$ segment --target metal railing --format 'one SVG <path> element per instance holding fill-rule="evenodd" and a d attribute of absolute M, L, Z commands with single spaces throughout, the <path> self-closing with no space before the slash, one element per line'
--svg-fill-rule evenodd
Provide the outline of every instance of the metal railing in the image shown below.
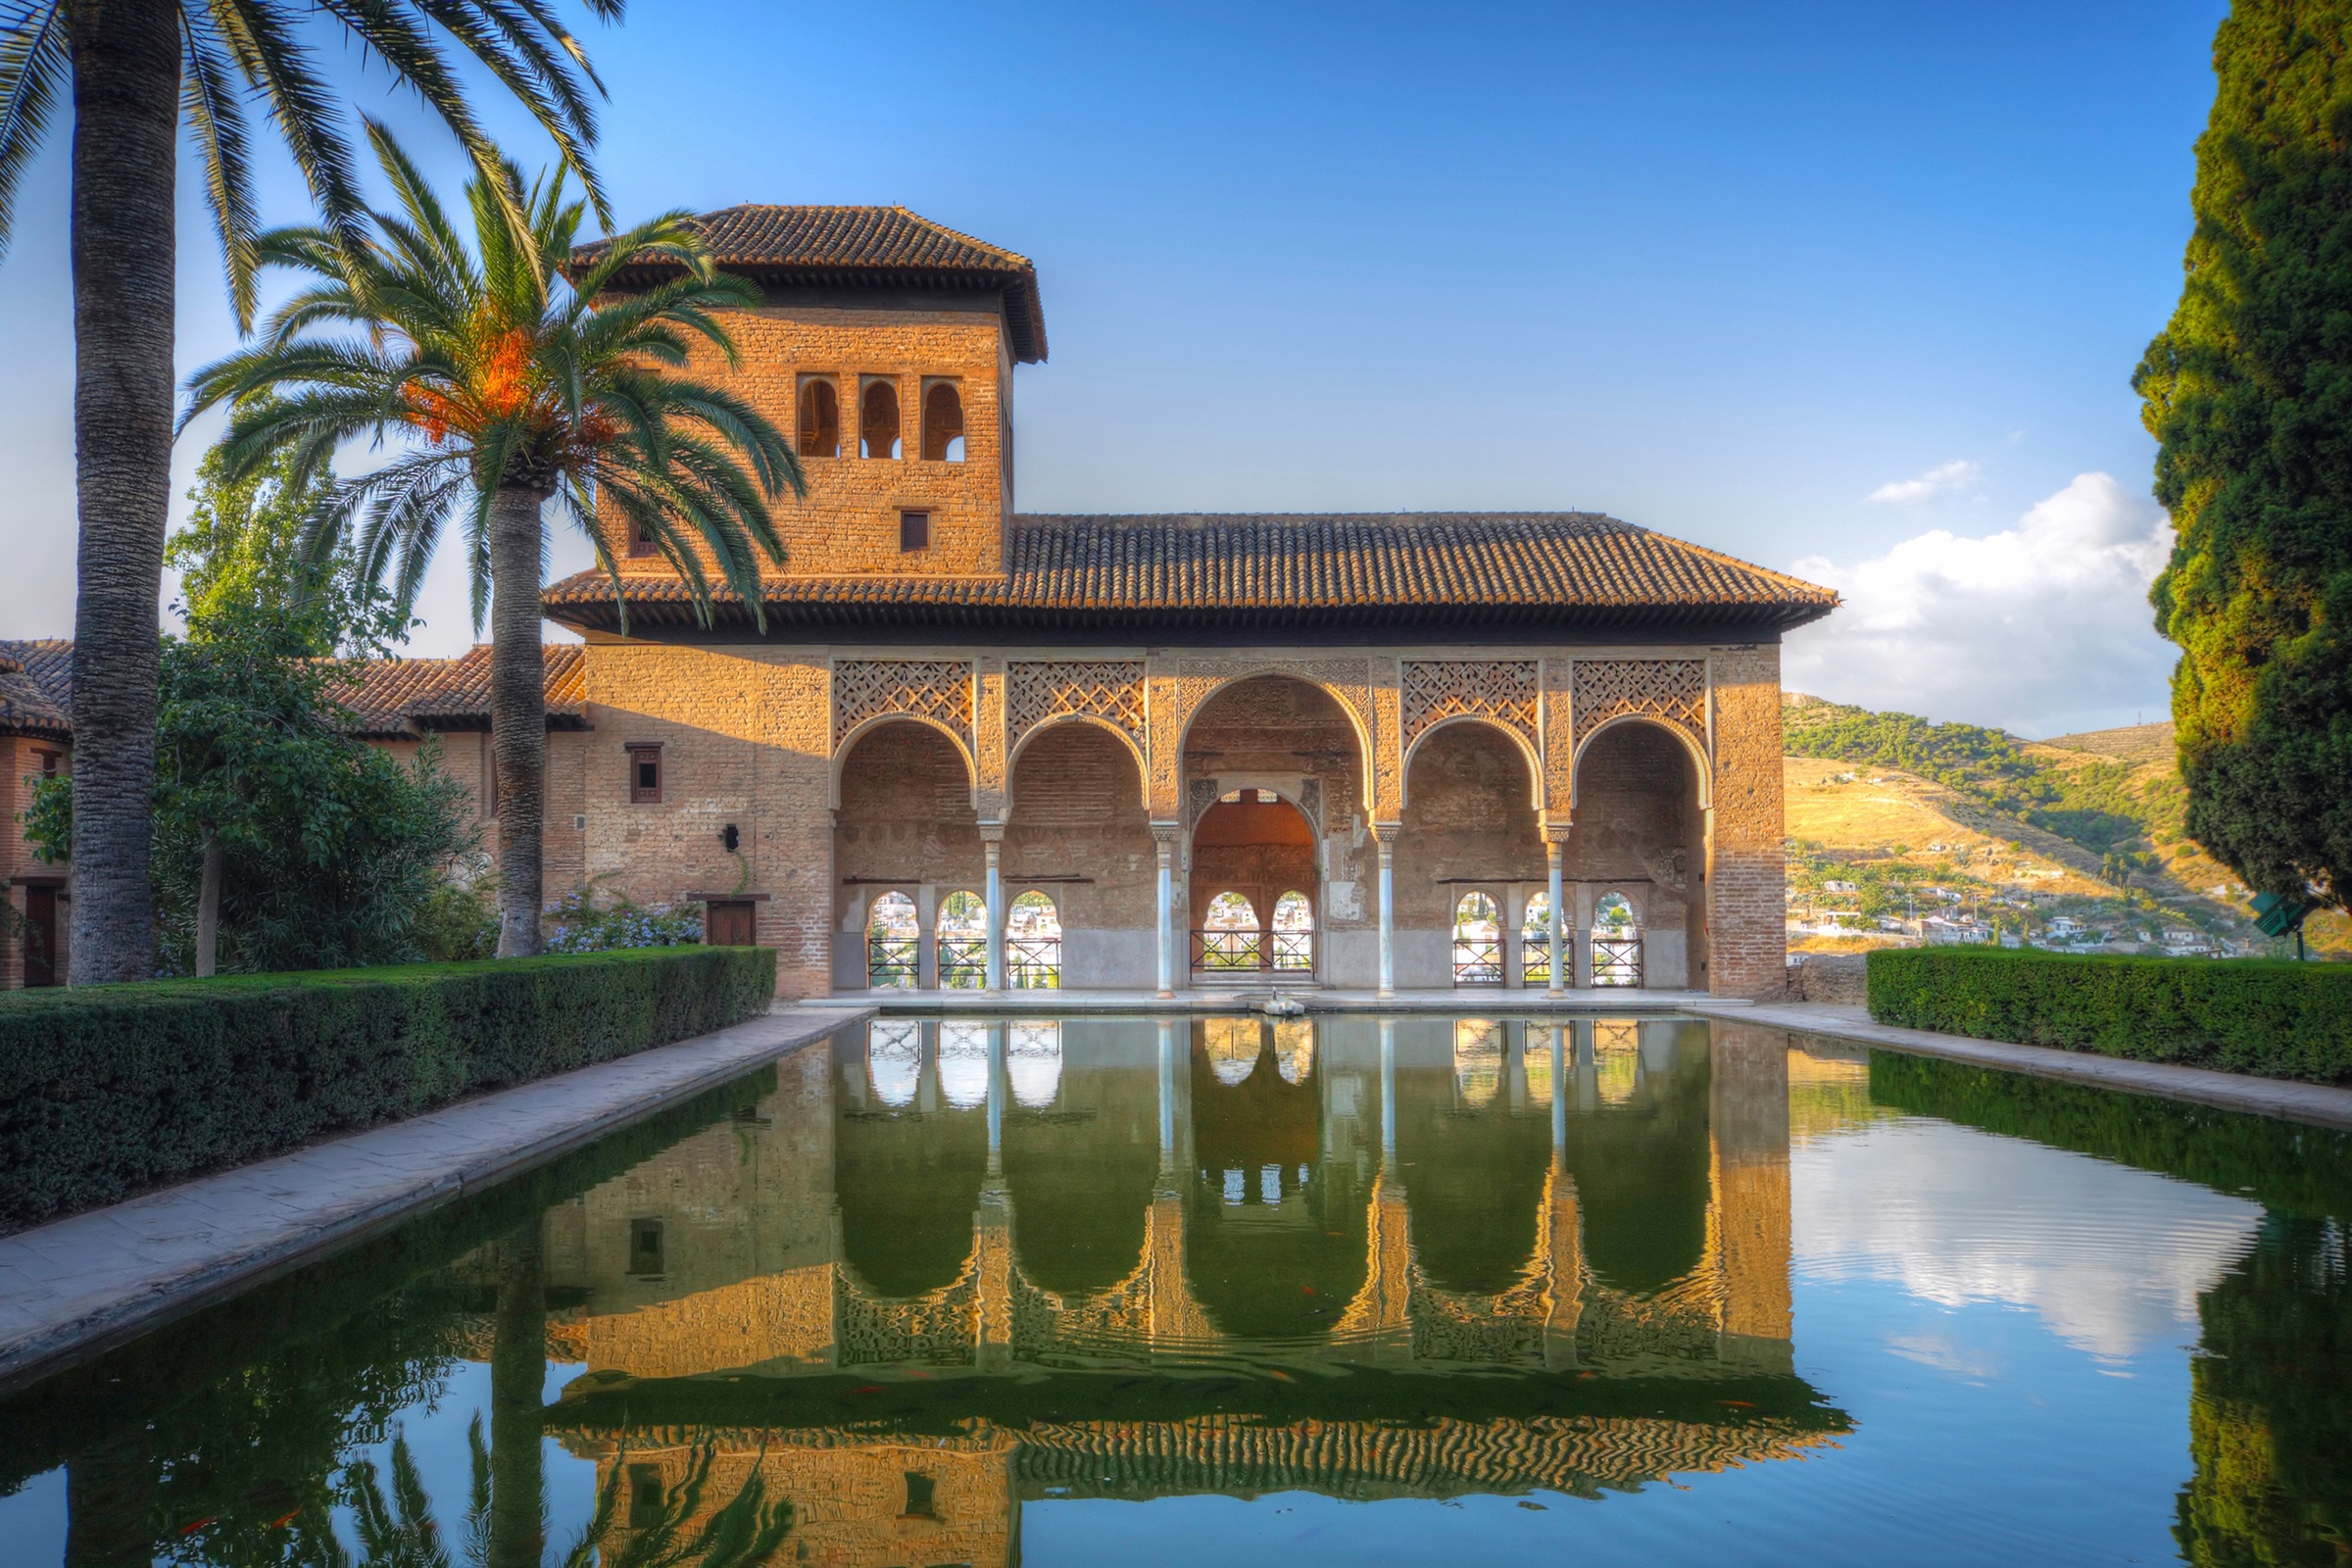
<path fill-rule="evenodd" d="M 1488 938 L 1465 937 L 1456 933 L 1452 948 L 1453 980 L 1456 985 L 1501 985 L 1503 981 L 1502 945 L 1499 937 Z"/>
<path fill-rule="evenodd" d="M 867 946 L 867 983 L 870 988 L 912 988 L 918 984 L 919 939 L 911 936 L 904 937 L 869 935 Z"/>
<path fill-rule="evenodd" d="M 1311 931 L 1262 931 L 1224 929 L 1200 929 L 1192 932 L 1192 969 L 1199 974 L 1241 974 L 1266 972 L 1311 975 L 1316 966 L 1315 933 Z"/>
<path fill-rule="evenodd" d="M 1522 933 L 1521 942 L 1522 973 L 1523 985 L 1527 987 L 1549 987 L 1551 977 L 1549 938 L 1546 933 Z M 1563 959 L 1568 956 L 1568 945 L 1563 939 Z"/>
<path fill-rule="evenodd" d="M 1005 984 L 1010 989 L 1060 989 L 1062 938 L 1052 937 L 1005 938 L 1004 947 Z"/>
<path fill-rule="evenodd" d="M 984 936 L 955 935 L 943 933 L 937 938 L 938 985 L 948 989 L 984 989 L 986 980 L 987 940 Z"/>
<path fill-rule="evenodd" d="M 1264 967 L 1265 951 L 1263 933 L 1254 930 L 1201 929 L 1193 931 L 1193 970 L 1210 973 L 1254 972 Z"/>
<path fill-rule="evenodd" d="M 1606 937 L 1595 934 L 1592 939 L 1592 984 L 1595 987 L 1641 987 L 1642 983 L 1642 939 L 1638 935 L 1627 937 Z"/>

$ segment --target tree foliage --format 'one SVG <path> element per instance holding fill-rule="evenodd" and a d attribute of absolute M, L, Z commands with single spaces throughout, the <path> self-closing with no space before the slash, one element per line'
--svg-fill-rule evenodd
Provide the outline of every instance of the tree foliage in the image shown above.
<path fill-rule="evenodd" d="M 2174 556 L 2151 592 L 2159 628 L 2182 649 L 2173 691 L 2189 835 L 2257 890 L 2317 896 L 2343 906 L 2352 891 L 2352 6 L 2341 0 L 2238 0 L 2214 44 L 2219 90 L 2198 153 L 2183 290 L 2172 320 L 2150 346 L 2133 381 L 2159 444 L 2155 489 L 2178 530 Z"/>

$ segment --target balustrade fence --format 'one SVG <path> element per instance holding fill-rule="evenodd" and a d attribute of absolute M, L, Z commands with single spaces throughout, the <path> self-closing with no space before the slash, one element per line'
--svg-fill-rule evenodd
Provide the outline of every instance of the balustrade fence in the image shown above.
<path fill-rule="evenodd" d="M 1192 932 L 1193 946 L 1192 968 L 1197 972 L 1215 974 L 1269 972 L 1312 974 L 1316 964 L 1314 931 L 1280 930 L 1272 932 L 1224 929 L 1200 929 Z"/>
<path fill-rule="evenodd" d="M 1527 987 L 1549 986 L 1551 977 L 1549 941 L 1546 933 L 1522 933 L 1521 948 L 1523 983 Z M 1563 932 L 1563 959 L 1569 957 L 1569 945 Z"/>
<path fill-rule="evenodd" d="M 918 984 L 919 939 L 912 936 L 868 935 L 868 986 L 872 988 L 913 988 Z"/>
<path fill-rule="evenodd" d="M 1007 987 L 1011 989 L 1060 989 L 1062 938 L 1054 937 L 1007 937 L 1004 946 Z"/>
<path fill-rule="evenodd" d="M 1623 936 L 1603 936 L 1596 934 L 1592 939 L 1592 984 L 1595 987 L 1641 987 L 1642 983 L 1642 940 L 1639 935 Z"/>
<path fill-rule="evenodd" d="M 938 939 L 939 986 L 950 989 L 984 989 L 986 981 L 986 938 L 982 936 L 942 934 Z"/>
<path fill-rule="evenodd" d="M 1457 930 L 1452 947 L 1453 976 L 1456 986 L 1501 985 L 1504 981 L 1502 941 L 1499 937 L 1466 936 Z"/>

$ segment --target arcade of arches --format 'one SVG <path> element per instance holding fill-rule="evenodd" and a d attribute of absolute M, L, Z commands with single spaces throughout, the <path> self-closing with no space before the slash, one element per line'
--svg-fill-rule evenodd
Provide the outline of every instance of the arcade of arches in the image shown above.
<path fill-rule="evenodd" d="M 1778 1032 L 1608 1017 L 1553 1026 L 1471 1019 L 1207 1019 L 878 1020 L 784 1061 L 757 1102 L 548 1213 L 542 1237 L 551 1355 L 585 1367 L 548 1419 L 575 1454 L 675 1470 L 695 1455 L 653 1427 L 722 1434 L 727 1466 L 765 1466 L 773 1494 L 812 1502 L 797 1529 L 820 1562 L 1016 1562 L 1005 1469 L 1058 1481 L 1055 1443 L 1092 1431 L 1092 1486 L 1132 1498 L 1199 1489 L 1190 1465 L 1216 1459 L 1226 1486 L 1279 1461 L 1279 1485 L 1361 1497 L 1633 1485 L 1661 1475 L 1793 1457 L 1845 1425 L 1790 1366 L 1788 1045 Z M 1274 1450 L 1216 1450 L 1227 1417 L 1157 1404 L 1093 1428 L 1063 1407 L 1116 1395 L 1108 1378 L 1055 1386 L 1057 1415 L 1007 1420 L 982 1440 L 898 1439 L 843 1391 L 946 1377 L 981 1402 L 1100 1359 L 1226 1371 L 1270 1353 L 1285 1365 L 1360 1373 L 1344 1416 L 1316 1407 L 1309 1434 L 1271 1417 L 1250 1424 Z M 1608 1419 L 1535 1413 L 1500 1371 L 1593 1395 Z M 1459 1371 L 1438 1436 L 1418 1447 L 1432 1377 Z M 1623 1379 L 1643 1390 L 1632 1417 L 1605 1394 Z M 1373 1410 L 1392 1373 L 1412 1409 Z M 909 1507 L 908 1474 L 935 1507 Z"/>
<path fill-rule="evenodd" d="M 1637 708 L 1598 723 L 1580 745 L 1505 705 L 1440 693 L 1432 717 L 1392 751 L 1361 715 L 1368 693 L 1305 674 L 1277 670 L 1199 683 L 1199 702 L 1162 726 L 1151 701 L 1045 715 L 1011 737 L 1000 786 L 991 786 L 949 699 L 908 692 L 845 737 L 835 763 L 831 988 L 1033 987 L 1141 990 L 1262 981 L 1295 987 L 1554 989 L 1620 984 L 1671 990 L 1756 987 L 1758 971 L 1778 980 L 1778 765 L 1769 777 L 1773 842 L 1735 863 L 1727 899 L 1715 884 L 1725 852 L 1700 764 L 1707 735 Z M 1714 919 L 1737 918 L 1741 962 L 1728 979 L 1711 968 Z M 1053 927 L 1050 945 L 1008 931 L 1006 913 L 1023 902 Z"/>

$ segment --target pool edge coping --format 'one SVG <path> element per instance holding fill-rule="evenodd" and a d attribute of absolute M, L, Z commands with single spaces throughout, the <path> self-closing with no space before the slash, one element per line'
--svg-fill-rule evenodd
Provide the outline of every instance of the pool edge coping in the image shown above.
<path fill-rule="evenodd" d="M 783 1006 L 722 1030 L 464 1101 L 0 1237 L 0 1395 L 13 1394 L 167 1325 L 577 1150 L 865 1020 L 876 1008 Z M 154 1255 L 156 1250 L 187 1242 L 191 1223 L 209 1238 L 176 1257 Z M 104 1276 L 75 1288 L 74 1274 Z"/>
<path fill-rule="evenodd" d="M 2171 1099 L 2322 1127 L 2352 1130 L 2352 1089 L 2288 1079 L 2267 1078 L 2174 1063 L 2152 1062 L 2052 1047 L 2022 1045 L 1878 1023 L 1862 1007 L 1830 1004 L 1749 1004 L 1734 1008 L 1695 999 L 1682 1009 L 1714 1020 L 1763 1025 L 1922 1055 L 1965 1062 L 2129 1093 Z"/>

